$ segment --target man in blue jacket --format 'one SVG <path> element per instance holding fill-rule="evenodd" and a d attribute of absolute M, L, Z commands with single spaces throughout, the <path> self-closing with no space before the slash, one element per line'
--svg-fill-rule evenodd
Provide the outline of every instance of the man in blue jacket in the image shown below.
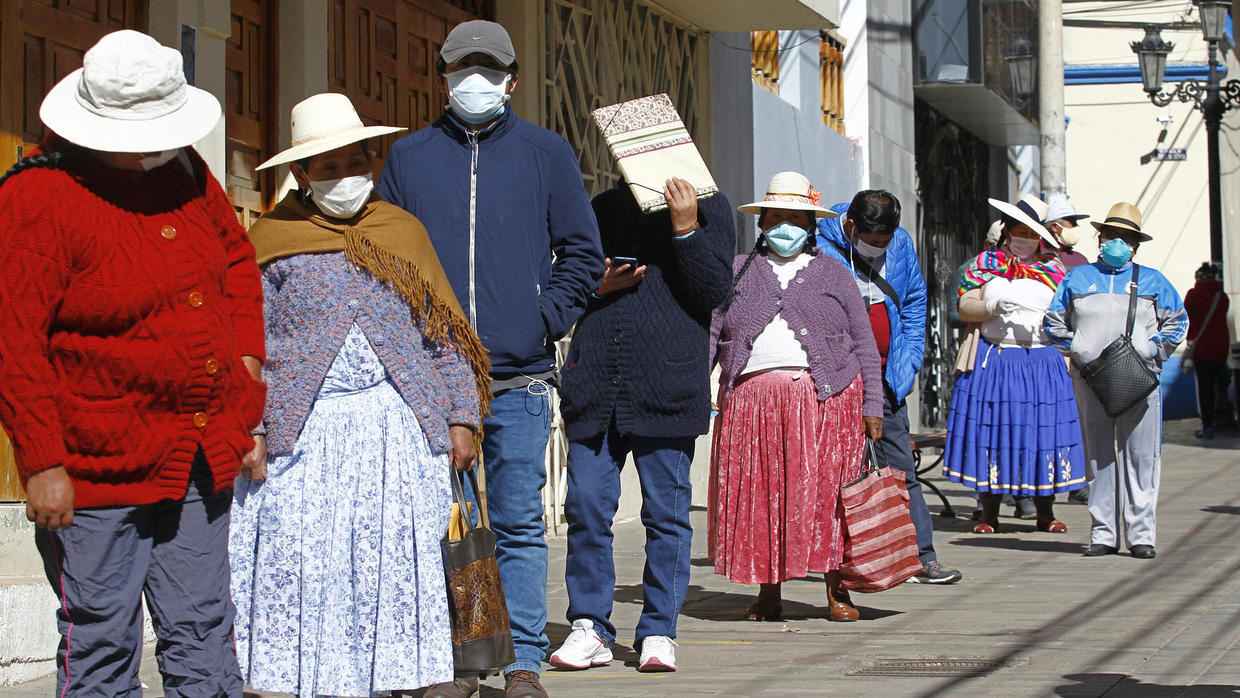
<path fill-rule="evenodd" d="M 547 695 L 538 679 L 549 642 L 545 634 L 547 559 L 541 493 L 546 481 L 544 459 L 551 421 L 550 387 L 555 377 L 554 342 L 564 336 L 584 310 L 587 296 L 597 286 L 604 268 L 597 226 L 574 152 L 563 138 L 517 117 L 507 102 L 517 82 L 518 64 L 505 28 L 492 22 L 472 21 L 456 26 L 446 37 L 436 66 L 450 102 L 443 115 L 433 124 L 398 140 L 391 149 L 377 188 L 382 197 L 414 214 L 426 227 L 452 287 L 489 354 L 492 367 L 491 415 L 484 421 L 483 461 L 486 469 L 490 519 L 498 540 L 497 554 L 515 646 L 516 662 L 505 668 L 506 695 L 527 698 Z M 476 683 L 457 681 L 462 696 L 476 690 Z M 450 695 L 449 686 L 437 687 L 438 695 Z"/>
<path fill-rule="evenodd" d="M 915 528 L 923 572 L 912 578 L 911 582 L 938 584 L 954 583 L 962 579 L 962 573 L 939 564 L 933 544 L 933 526 L 920 483 L 917 479 L 910 445 L 909 422 L 906 398 L 914 387 L 922 364 L 926 321 L 926 288 L 911 236 L 899 225 L 900 205 L 896 196 L 884 190 L 864 190 L 857 193 L 850 204 L 841 203 L 830 207 L 840 217 L 819 219 L 818 248 L 840 260 L 852 271 L 870 312 L 870 319 L 883 363 L 885 394 L 883 436 L 876 446 L 882 461 L 905 472 L 910 499 L 910 512 Z"/>

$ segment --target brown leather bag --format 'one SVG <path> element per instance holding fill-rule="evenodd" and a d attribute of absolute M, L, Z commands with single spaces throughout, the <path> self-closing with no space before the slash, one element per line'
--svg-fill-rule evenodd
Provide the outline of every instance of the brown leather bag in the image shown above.
<path fill-rule="evenodd" d="M 484 677 L 497 673 L 516 660 L 506 604 L 496 557 L 496 536 L 490 528 L 485 501 L 473 470 L 466 473 L 478 501 L 479 522 L 476 526 L 466 502 L 461 474 L 452 467 L 451 481 L 455 500 L 448 533 L 442 541 L 455 669 L 457 676 L 476 674 Z"/>

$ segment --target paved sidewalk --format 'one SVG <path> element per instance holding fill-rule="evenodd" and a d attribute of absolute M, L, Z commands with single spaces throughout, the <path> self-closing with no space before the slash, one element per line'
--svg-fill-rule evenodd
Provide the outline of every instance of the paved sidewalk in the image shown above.
<path fill-rule="evenodd" d="M 642 527 L 635 520 L 616 525 L 617 586 L 615 613 L 621 639 L 612 666 L 581 672 L 548 671 L 543 682 L 553 696 L 931 696 L 1240 696 L 1240 438 L 1192 439 L 1193 421 L 1167 424 L 1158 528 L 1158 558 L 1148 562 L 1127 556 L 1081 557 L 1089 522 L 1085 507 L 1060 503 L 1056 513 L 1072 530 L 1059 535 L 1036 532 L 1032 523 L 1003 518 L 1005 533 L 982 537 L 971 534 L 972 521 L 935 518 L 937 548 L 943 563 L 963 569 L 965 580 L 954 586 L 906 585 L 877 595 L 854 595 L 863 615 L 860 623 L 838 624 L 826 621 L 821 577 L 784 584 L 785 621 L 758 624 L 738 619 L 757 591 L 716 576 L 705 558 L 705 512 L 695 511 L 694 574 L 679 626 L 678 673 L 638 675 L 630 640 L 641 606 Z M 565 546 L 563 538 L 552 540 L 550 634 L 555 648 L 568 632 L 563 581 Z M 52 691 L 49 681 L 0 690 L 0 696 L 48 696 Z M 973 508 L 967 490 L 949 485 L 945 490 L 955 507 L 966 515 Z M 949 675 L 992 663 L 996 668 L 981 677 Z M 495 677 L 483 691 L 484 698 L 502 697 L 502 681 Z M 920 667 L 882 667 L 884 660 L 923 660 Z M 144 677 L 153 687 L 160 684 L 150 659 Z"/>

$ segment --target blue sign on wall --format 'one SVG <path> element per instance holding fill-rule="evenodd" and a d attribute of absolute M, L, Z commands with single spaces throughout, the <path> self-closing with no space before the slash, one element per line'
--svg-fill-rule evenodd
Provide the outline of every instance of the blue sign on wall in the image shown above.
<path fill-rule="evenodd" d="M 1187 150 L 1184 148 L 1171 148 L 1169 149 L 1157 149 L 1155 152 L 1155 160 L 1162 161 L 1187 161 Z"/>

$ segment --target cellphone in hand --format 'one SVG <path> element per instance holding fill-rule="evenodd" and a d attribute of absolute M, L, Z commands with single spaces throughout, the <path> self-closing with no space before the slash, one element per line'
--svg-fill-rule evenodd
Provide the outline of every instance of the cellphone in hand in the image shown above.
<path fill-rule="evenodd" d="M 612 259 L 612 268 L 617 268 L 626 264 L 635 269 L 638 265 L 638 259 L 634 257 L 618 256 L 614 256 Z"/>

